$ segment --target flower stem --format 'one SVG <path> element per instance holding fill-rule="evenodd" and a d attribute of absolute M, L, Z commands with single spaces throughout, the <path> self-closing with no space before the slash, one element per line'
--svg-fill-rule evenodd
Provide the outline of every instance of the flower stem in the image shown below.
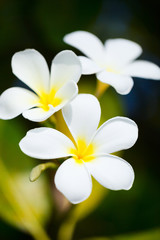
<path fill-rule="evenodd" d="M 56 122 L 55 116 L 53 114 L 51 117 L 46 120 L 42 122 L 40 122 L 40 126 L 41 125 L 44 127 L 55 128 Z"/>
<path fill-rule="evenodd" d="M 72 240 L 73 235 L 76 223 L 76 220 L 74 218 L 70 218 L 69 220 L 62 225 L 58 233 L 57 240 L 65 240 L 63 239 L 68 240 Z"/>
<path fill-rule="evenodd" d="M 71 140 L 75 145 L 76 146 L 75 140 L 74 139 L 64 119 L 62 113 L 61 109 L 60 111 L 59 111 L 55 113 L 56 123 L 56 128 L 57 130 L 62 132 L 64 134 L 69 138 L 71 139 Z"/>
<path fill-rule="evenodd" d="M 95 96 L 99 99 L 104 93 L 107 89 L 107 87 L 108 89 L 110 85 L 109 85 L 98 80 L 97 81 L 97 85 L 95 93 Z"/>

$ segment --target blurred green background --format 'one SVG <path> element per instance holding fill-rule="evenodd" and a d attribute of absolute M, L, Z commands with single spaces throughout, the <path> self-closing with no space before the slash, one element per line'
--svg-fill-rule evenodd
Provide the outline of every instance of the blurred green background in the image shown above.
<path fill-rule="evenodd" d="M 131 93 L 126 96 L 120 96 L 110 87 L 101 99 L 102 113 L 103 111 L 102 122 L 113 116 L 121 115 L 129 117 L 136 121 L 139 127 L 139 139 L 133 148 L 123 152 L 123 156 L 133 167 L 136 175 L 134 185 L 130 191 L 108 191 L 94 183 L 95 188 L 93 194 L 89 200 L 77 206 L 69 206 L 62 198 L 62 202 L 55 200 L 57 195 L 53 186 L 53 172 L 49 171 L 34 183 L 30 183 L 28 177 L 31 170 L 39 161 L 25 156 L 18 147 L 18 143 L 28 130 L 39 125 L 30 122 L 20 117 L 7 121 L 0 120 L 0 240 L 7 240 L 13 239 L 20 240 L 29 240 L 38 235 L 40 239 L 44 240 L 42 225 L 52 239 L 69 240 L 73 234 L 73 240 L 160 240 L 160 161 L 159 157 L 160 135 L 160 81 L 146 80 L 135 78 L 135 84 Z M 63 35 L 78 30 L 84 30 L 92 32 L 104 41 L 108 38 L 127 38 L 140 44 L 144 51 L 140 59 L 152 61 L 160 66 L 160 23 L 159 16 L 160 2 L 155 0 L 150 1 L 126 0 L 62 0 L 56 1 L 52 0 L 0 0 L 0 7 L 0 93 L 12 86 L 21 85 L 11 71 L 11 57 L 15 52 L 29 48 L 34 48 L 42 53 L 50 66 L 51 61 L 58 52 L 65 49 L 72 49 L 79 55 L 78 51 L 63 43 Z M 83 76 L 79 84 L 80 92 L 94 92 L 96 83 L 95 76 Z"/>

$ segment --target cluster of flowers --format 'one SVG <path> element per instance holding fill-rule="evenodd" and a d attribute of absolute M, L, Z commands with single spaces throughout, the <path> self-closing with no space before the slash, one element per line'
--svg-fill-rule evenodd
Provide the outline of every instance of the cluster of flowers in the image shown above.
<path fill-rule="evenodd" d="M 121 94 L 128 94 L 131 90 L 133 86 L 133 81 L 132 77 L 138 77 L 154 79 L 160 79 L 160 68 L 154 64 L 147 61 L 135 60 L 142 53 L 142 49 L 138 44 L 128 40 L 122 39 L 111 39 L 106 41 L 104 45 L 97 37 L 90 33 L 82 31 L 77 31 L 65 36 L 64 41 L 82 51 L 87 57 L 81 56 L 77 57 L 72 51 L 68 50 L 63 51 L 56 55 L 52 62 L 50 74 L 46 61 L 38 51 L 32 49 L 28 49 L 14 54 L 12 61 L 12 72 L 30 89 L 18 87 L 13 87 L 3 92 L 0 98 L 0 119 L 11 119 L 21 114 L 26 118 L 32 121 L 39 122 L 45 121 L 55 113 L 61 110 L 64 121 L 69 134 L 65 134 L 53 128 L 41 127 L 29 131 L 19 144 L 22 151 L 26 154 L 32 157 L 42 159 L 48 159 L 67 158 L 59 167 L 55 175 L 55 184 L 58 190 L 63 193 L 68 200 L 74 204 L 82 202 L 89 197 L 92 189 L 91 175 L 101 184 L 105 187 L 113 190 L 130 189 L 134 180 L 134 172 L 130 164 L 121 158 L 110 154 L 120 150 L 127 149 L 133 146 L 137 139 L 138 135 L 138 129 L 136 123 L 128 118 L 124 117 L 116 117 L 106 121 L 103 125 L 98 128 L 101 114 L 101 110 L 99 102 L 96 97 L 90 94 L 78 94 L 78 88 L 77 84 L 82 74 L 95 74 L 98 80 L 115 88 L 116 91 Z"/>

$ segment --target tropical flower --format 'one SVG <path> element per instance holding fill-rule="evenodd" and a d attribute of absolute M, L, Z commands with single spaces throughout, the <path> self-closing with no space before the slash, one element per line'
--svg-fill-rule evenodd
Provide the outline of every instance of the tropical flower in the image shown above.
<path fill-rule="evenodd" d="M 11 119 L 21 114 L 22 113 L 24 117 L 32 121 L 43 121 L 50 117 L 54 113 L 59 110 L 77 95 L 78 91 L 77 83 L 81 75 L 81 65 L 79 60 L 77 56 L 71 51 L 63 51 L 56 55 L 52 62 L 50 74 L 46 61 L 42 55 L 37 51 L 33 49 L 26 49 L 28 50 L 21 51 L 14 54 L 12 58 L 12 71 L 22 82 L 28 86 L 31 90 L 25 88 L 17 87 L 13 87 L 3 92 L 0 98 L 0 119 Z"/>
<path fill-rule="evenodd" d="M 20 145 L 21 150 L 26 154 L 32 157 L 42 159 L 50 159 L 68 157 L 70 157 L 62 163 L 55 174 L 55 184 L 58 190 L 71 202 L 75 204 L 81 202 L 89 197 L 92 187 L 91 175 L 101 184 L 105 187 L 114 190 L 118 190 L 123 189 L 127 190 L 131 188 L 134 178 L 134 173 L 132 167 L 126 161 L 119 157 L 109 154 L 123 149 L 127 149 L 134 145 L 137 139 L 138 133 L 138 128 L 134 121 L 124 117 L 116 117 L 107 121 L 97 130 L 99 123 L 101 112 L 100 106 L 97 98 L 89 94 L 80 94 L 71 102 L 62 109 L 64 119 L 72 135 L 70 139 L 62 133 L 54 129 L 48 128 L 37 128 L 29 131 L 25 137 L 21 140 Z"/>
<path fill-rule="evenodd" d="M 108 84 L 115 88 L 116 91 L 121 94 L 128 94 L 131 90 L 133 86 L 133 81 L 132 77 L 148 78 L 151 79 L 160 80 L 160 68 L 156 65 L 150 62 L 142 60 L 134 60 L 141 55 L 142 51 L 141 46 L 134 42 L 129 40 L 120 38 L 116 39 L 110 39 L 106 41 L 104 45 L 102 43 L 96 36 L 88 32 L 82 31 L 77 31 L 72 33 L 68 34 L 64 37 L 64 41 L 68 44 L 78 49 L 84 53 L 88 57 L 80 56 L 80 60 L 82 64 L 82 74 L 91 74 L 96 73 L 97 79 L 104 83 Z"/>

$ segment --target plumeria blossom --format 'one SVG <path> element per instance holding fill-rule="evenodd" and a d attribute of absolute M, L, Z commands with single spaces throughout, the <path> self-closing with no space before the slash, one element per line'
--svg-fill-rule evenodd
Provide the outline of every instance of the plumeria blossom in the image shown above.
<path fill-rule="evenodd" d="M 58 190 L 65 195 L 68 200 L 74 204 L 79 203 L 88 198 L 92 189 L 91 175 L 101 184 L 105 187 L 113 190 L 130 189 L 133 183 L 134 177 L 134 172 L 129 163 L 119 157 L 110 154 L 123 149 L 127 149 L 133 146 L 137 139 L 138 133 L 138 128 L 134 121 L 124 117 L 116 117 L 107 121 L 97 130 L 100 121 L 101 109 L 97 98 L 89 94 L 79 94 L 76 98 L 68 104 L 62 109 L 64 119 L 73 137 L 69 138 L 62 133 L 52 128 L 37 128 L 29 131 L 25 137 L 21 140 L 20 145 L 21 150 L 26 154 L 32 157 L 42 159 L 51 159 L 69 157 L 59 167 L 55 175 L 55 184 Z"/>
<path fill-rule="evenodd" d="M 51 74 L 49 71 L 46 60 L 44 58 L 39 52 L 33 49 L 29 49 L 22 51 L 18 52 L 13 55 L 11 64 L 13 73 L 24 83 L 28 86 L 31 90 L 19 87 L 14 87 L 10 88 L 2 93 L 0 97 L 0 119 L 11 119 L 21 114 L 26 118 L 32 121 L 38 121 L 36 122 L 44 121 L 57 111 L 63 107 L 71 100 L 77 95 L 78 91 L 77 83 L 81 75 L 81 65 L 79 60 L 77 56 L 71 51 L 63 51 L 56 55 L 52 62 L 51 69 Z"/>
<path fill-rule="evenodd" d="M 64 37 L 64 41 L 68 44 L 78 49 L 88 57 L 81 56 L 79 57 L 82 64 L 82 74 L 91 74 L 96 73 L 97 79 L 104 83 L 108 84 L 115 88 L 116 91 L 121 94 L 128 94 L 131 90 L 133 86 L 133 81 L 132 77 L 148 78 L 151 79 L 160 80 L 160 68 L 156 65 L 150 62 L 142 60 L 134 60 L 141 55 L 142 49 L 140 45 L 132 41 L 125 39 L 118 38 L 116 39 L 110 39 L 105 41 L 104 46 L 102 43 L 96 36 L 88 32 L 82 31 L 78 31 L 68 34 Z"/>

